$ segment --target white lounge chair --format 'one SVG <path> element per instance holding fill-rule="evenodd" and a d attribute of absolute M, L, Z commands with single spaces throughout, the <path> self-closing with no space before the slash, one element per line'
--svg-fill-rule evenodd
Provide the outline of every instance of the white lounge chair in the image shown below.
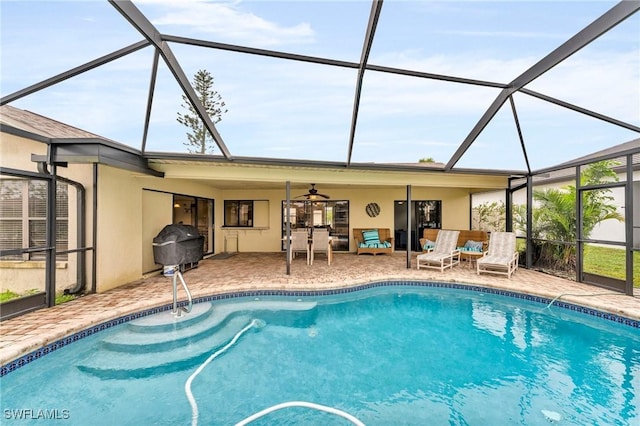
<path fill-rule="evenodd" d="M 417 269 L 426 268 L 438 269 L 442 272 L 447 268 L 451 268 L 460 263 L 460 253 L 457 246 L 459 231 L 455 230 L 439 230 L 434 246 L 427 252 L 417 256 Z"/>
<path fill-rule="evenodd" d="M 518 253 L 516 249 L 516 235 L 512 232 L 491 232 L 487 254 L 476 261 L 477 272 L 478 276 L 482 272 L 495 274 L 506 275 L 509 279 L 518 267 Z"/>
<path fill-rule="evenodd" d="M 324 229 L 315 229 L 312 234 L 311 257 L 311 265 L 313 264 L 315 253 L 326 253 L 328 264 L 330 266 L 332 259 L 332 248 L 328 230 Z"/>
<path fill-rule="evenodd" d="M 307 257 L 307 264 L 310 264 L 311 255 L 309 242 L 308 239 L 308 234 L 304 231 L 293 231 L 291 234 L 290 258 L 289 261 L 290 262 L 295 258 L 296 254 L 304 252 Z"/>

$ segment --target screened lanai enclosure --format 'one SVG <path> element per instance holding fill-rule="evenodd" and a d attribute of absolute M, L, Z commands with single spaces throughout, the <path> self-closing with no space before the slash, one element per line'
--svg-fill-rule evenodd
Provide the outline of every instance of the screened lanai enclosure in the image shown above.
<path fill-rule="evenodd" d="M 28 158 L 39 170 L 2 163 L 1 261 L 37 258 L 46 264 L 46 282 L 55 281 L 56 259 L 78 258 L 68 280 L 89 291 L 96 247 L 64 219 L 70 210 L 89 224 L 95 219 L 78 210 L 78 202 L 101 207 L 84 195 L 74 179 L 58 180 L 58 171 L 73 162 L 88 165 L 105 164 L 162 178 L 152 162 L 200 161 L 215 164 L 315 167 L 333 171 L 454 173 L 508 177 L 509 184 L 500 192 L 472 194 L 473 221 L 468 225 L 517 231 L 520 240 L 521 266 L 564 271 L 569 277 L 631 294 L 640 281 L 640 1 L 555 1 L 551 2 L 389 1 L 113 1 L 74 2 L 1 2 L 1 134 L 29 135 L 48 146 L 47 154 Z M 175 208 L 202 221 L 209 252 L 214 250 L 212 233 L 205 227 L 213 221 L 213 201 L 174 193 Z M 616 273 L 592 269 L 590 260 L 602 248 L 618 249 Z M 556 203 L 566 209 L 555 211 L 569 223 L 554 222 L 544 198 L 551 187 L 571 194 Z M 34 123 L 40 118 L 57 121 L 65 132 L 45 135 Z M 17 110 L 32 114 L 23 122 L 10 113 Z M 271 187 L 284 188 L 284 181 Z"/>

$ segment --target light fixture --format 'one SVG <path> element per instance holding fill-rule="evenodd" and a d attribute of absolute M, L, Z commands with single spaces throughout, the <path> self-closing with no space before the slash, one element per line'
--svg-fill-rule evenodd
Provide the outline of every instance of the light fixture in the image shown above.
<path fill-rule="evenodd" d="M 176 203 L 172 206 L 175 208 L 179 208 L 182 206 L 178 203 Z"/>
<path fill-rule="evenodd" d="M 302 195 L 295 197 L 298 198 L 305 197 L 306 199 L 311 200 L 317 200 L 321 197 L 327 199 L 331 198 L 327 195 L 319 193 L 317 189 L 315 189 L 315 185 L 313 182 L 307 194 Z"/>

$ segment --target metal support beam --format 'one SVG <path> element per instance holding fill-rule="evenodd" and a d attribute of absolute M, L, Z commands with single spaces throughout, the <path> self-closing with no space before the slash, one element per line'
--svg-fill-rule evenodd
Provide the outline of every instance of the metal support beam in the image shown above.
<path fill-rule="evenodd" d="M 512 91 L 508 89 L 503 89 L 482 116 L 453 155 L 449 161 L 445 166 L 445 171 L 451 171 L 451 170 L 476 139 L 497 113 L 508 98 L 511 95 Z"/>
<path fill-rule="evenodd" d="M 583 265 L 583 256 L 584 238 L 583 227 L 584 223 L 583 192 L 581 182 L 581 168 L 579 165 L 575 170 L 575 180 L 576 196 L 574 209 L 576 209 L 576 233 L 575 237 L 576 247 L 576 282 L 583 282 L 583 274 L 584 270 Z"/>
<path fill-rule="evenodd" d="M 108 0 L 112 5 L 151 43 L 156 47 L 179 85 L 212 136 L 218 147 L 226 159 L 231 160 L 231 155 L 202 103 L 198 97 L 189 80 L 169 46 L 167 42 L 163 41 L 160 33 L 154 26 L 140 11 L 131 1 L 125 0 Z"/>
<path fill-rule="evenodd" d="M 52 172 L 51 174 L 52 178 L 47 181 L 47 201 L 46 224 L 46 239 L 45 266 L 46 270 L 45 275 L 45 280 L 46 304 L 49 308 L 55 306 L 56 288 L 56 206 L 57 184 L 56 178 L 57 174 L 57 166 L 52 160 L 55 156 L 56 147 L 49 144 L 48 151 L 48 163 L 51 167 Z"/>
<path fill-rule="evenodd" d="M 594 21 L 531 67 L 518 76 L 509 84 L 509 88 L 502 91 L 486 111 L 445 166 L 445 171 L 450 171 L 477 138 L 482 131 L 499 110 L 510 95 L 521 89 L 527 84 L 539 77 L 629 17 L 640 10 L 640 1 L 622 1 Z"/>
<path fill-rule="evenodd" d="M 533 266 L 533 229 L 533 178 L 530 174 L 526 180 L 526 250 L 526 268 L 531 269 Z"/>
<path fill-rule="evenodd" d="M 356 85 L 353 107 L 347 159 L 347 166 L 351 163 L 352 154 L 358 115 L 364 74 L 374 37 L 376 28 L 383 2 L 383 0 L 373 0 L 368 24 L 365 37 L 363 49 L 361 55 L 360 63 Z"/>
<path fill-rule="evenodd" d="M 150 45 L 148 41 L 143 40 L 129 46 L 106 55 L 62 73 L 18 91 L 8 95 L 0 99 L 0 105 L 4 105 L 31 94 L 56 84 L 73 77 L 130 54 Z"/>
<path fill-rule="evenodd" d="M 640 133 L 640 127 L 590 110 L 570 103 L 535 91 L 524 88 L 522 88 L 519 92 L 568 109 L 611 124 L 633 131 Z"/>
<path fill-rule="evenodd" d="M 407 269 L 411 269 L 411 259 L 412 243 L 411 232 L 413 228 L 411 220 L 412 214 L 412 198 L 411 189 L 412 189 L 411 185 L 407 185 L 406 190 L 407 215 L 406 219 L 407 221 L 407 248 L 406 265 Z"/>
<path fill-rule="evenodd" d="M 505 232 L 513 232 L 513 191 L 511 188 L 507 188 L 505 192 Z"/>
<path fill-rule="evenodd" d="M 285 221 L 286 225 L 285 232 L 286 263 L 286 274 L 289 275 L 291 274 L 291 261 L 290 263 L 291 255 L 291 226 L 290 222 L 291 214 L 291 185 L 290 181 L 286 181 L 285 189 L 286 195 L 286 205 L 285 210 L 286 214 Z"/>
<path fill-rule="evenodd" d="M 625 232 L 626 272 L 626 278 L 625 295 L 634 296 L 634 277 L 633 273 L 634 269 L 634 210 L 634 184 L 633 157 L 630 153 L 626 158 L 626 174 L 625 197 Z"/>
<path fill-rule="evenodd" d="M 528 174 L 531 174 L 531 169 L 524 140 L 522 133 L 516 108 L 513 96 L 509 96 L 509 99 L 516 128 L 521 146 L 527 169 Z"/>
<path fill-rule="evenodd" d="M 145 118 L 143 130 L 143 136 L 141 146 L 141 152 L 144 156 L 146 149 L 146 145 L 150 123 L 150 119 L 151 115 L 157 77 L 158 68 L 159 60 L 159 53 L 158 49 L 154 49 L 154 53 L 152 67 L 149 85 L 149 91 L 147 101 L 147 105 L 145 114 Z"/>

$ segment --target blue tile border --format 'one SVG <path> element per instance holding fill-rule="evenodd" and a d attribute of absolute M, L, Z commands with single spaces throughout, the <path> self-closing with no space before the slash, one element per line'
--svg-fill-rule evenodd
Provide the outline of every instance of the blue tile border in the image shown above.
<path fill-rule="evenodd" d="M 271 296 L 304 297 L 329 296 L 352 293 L 364 290 L 381 287 L 406 286 L 443 288 L 469 291 L 504 296 L 557 307 L 584 314 L 640 330 L 640 321 L 586 307 L 549 298 L 510 291 L 473 285 L 447 282 L 408 280 L 386 280 L 368 283 L 346 288 L 319 290 L 263 290 L 241 291 L 200 297 L 193 300 L 193 304 L 244 297 Z M 31 362 L 74 342 L 99 332 L 130 321 L 172 309 L 172 304 L 148 309 L 101 323 L 46 345 L 0 367 L 0 378 Z M 186 306 L 187 302 L 179 302 L 179 306 Z"/>

